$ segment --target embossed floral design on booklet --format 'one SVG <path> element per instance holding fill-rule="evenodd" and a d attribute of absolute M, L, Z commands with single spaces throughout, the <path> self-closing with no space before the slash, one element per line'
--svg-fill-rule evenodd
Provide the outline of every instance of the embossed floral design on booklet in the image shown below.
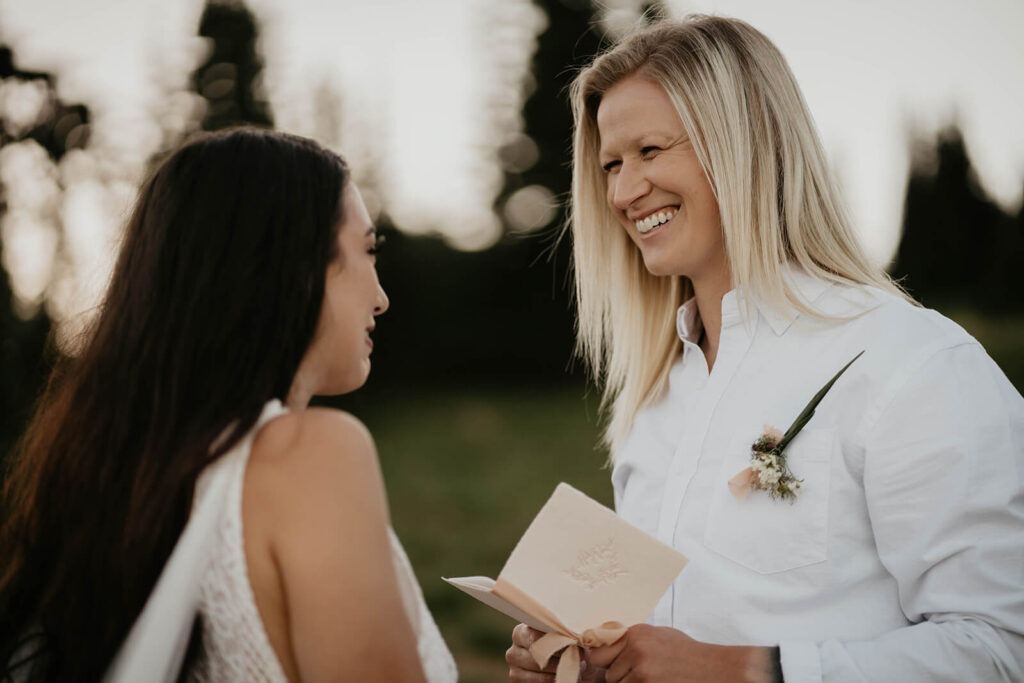
<path fill-rule="evenodd" d="M 511 554 L 496 580 L 485 577 L 444 578 L 447 582 L 495 609 L 536 629 L 561 636 L 551 638 L 539 649 L 556 651 L 572 644 L 592 646 L 617 639 L 627 627 L 644 621 L 687 561 L 683 555 L 622 519 L 609 509 L 567 484 L 560 483 L 530 525 Z"/>

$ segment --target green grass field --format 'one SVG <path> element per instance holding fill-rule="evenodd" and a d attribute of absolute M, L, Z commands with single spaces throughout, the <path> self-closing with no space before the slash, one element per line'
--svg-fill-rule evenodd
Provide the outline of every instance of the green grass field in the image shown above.
<path fill-rule="evenodd" d="M 987 316 L 962 308 L 941 311 L 955 321 L 980 342 L 1010 380 L 1020 393 L 1024 393 L 1024 315 Z"/>
<path fill-rule="evenodd" d="M 514 622 L 441 581 L 442 576 L 482 575 L 496 577 L 510 551 L 558 482 L 565 481 L 611 507 L 611 487 L 603 453 L 594 449 L 598 437 L 596 396 L 585 398 L 583 386 L 532 392 L 486 392 L 410 398 L 388 405 L 386 410 L 361 411 L 361 416 L 375 435 L 388 491 L 393 524 L 405 546 L 435 617 L 460 666 L 460 680 L 469 683 L 508 680 L 504 656 Z"/>

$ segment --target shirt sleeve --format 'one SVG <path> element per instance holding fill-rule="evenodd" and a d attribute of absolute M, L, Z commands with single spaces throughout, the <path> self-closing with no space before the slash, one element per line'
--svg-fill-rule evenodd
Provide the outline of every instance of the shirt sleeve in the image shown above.
<path fill-rule="evenodd" d="M 904 377 L 879 407 L 877 419 L 865 428 L 863 485 L 879 557 L 896 582 L 898 602 L 910 625 L 865 641 L 849 642 L 834 641 L 781 643 L 781 660 L 786 683 L 825 683 L 883 681 L 1024 681 L 1024 400 L 976 341 L 934 350 L 904 370 Z"/>

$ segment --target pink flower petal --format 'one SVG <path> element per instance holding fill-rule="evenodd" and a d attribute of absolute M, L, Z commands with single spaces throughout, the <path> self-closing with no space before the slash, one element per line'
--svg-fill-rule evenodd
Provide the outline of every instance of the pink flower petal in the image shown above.
<path fill-rule="evenodd" d="M 751 467 L 747 467 L 729 480 L 728 486 L 731 493 L 737 500 L 742 500 L 755 488 L 758 481 L 758 475 L 753 471 Z"/>
<path fill-rule="evenodd" d="M 777 444 L 781 441 L 785 434 L 780 430 L 770 425 L 764 424 L 764 434 L 773 440 Z"/>

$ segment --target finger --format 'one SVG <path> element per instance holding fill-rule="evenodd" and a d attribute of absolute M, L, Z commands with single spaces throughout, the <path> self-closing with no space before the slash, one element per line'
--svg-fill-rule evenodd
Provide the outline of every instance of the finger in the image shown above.
<path fill-rule="evenodd" d="M 538 639 L 545 634 L 522 623 L 516 626 L 513 631 L 513 643 L 521 647 L 528 648 Z"/>
<path fill-rule="evenodd" d="M 529 650 L 515 645 L 506 650 L 506 660 L 510 667 L 522 669 L 527 671 L 542 672 L 555 672 L 559 659 L 557 656 L 551 658 L 546 667 L 542 669 L 536 662 Z"/>
<path fill-rule="evenodd" d="M 555 675 L 553 674 L 528 671 L 516 668 L 510 668 L 509 673 L 509 677 L 510 683 L 553 683 L 555 680 Z"/>
<path fill-rule="evenodd" d="M 614 661 L 610 662 L 606 672 L 606 679 L 607 683 L 623 683 L 630 678 L 631 671 L 635 663 L 633 660 L 630 652 L 620 652 Z"/>
<path fill-rule="evenodd" d="M 581 673 L 579 680 L 579 683 L 606 683 L 605 674 L 605 670 L 596 668 L 588 665 Z"/>
<path fill-rule="evenodd" d="M 629 632 L 627 631 L 620 639 L 609 645 L 588 649 L 588 661 L 595 666 L 607 669 L 620 655 L 628 642 Z"/>
<path fill-rule="evenodd" d="M 581 681 L 585 682 L 591 680 L 598 681 L 596 680 L 604 681 L 605 668 L 599 667 L 592 662 L 589 651 L 585 647 L 582 651 L 581 674 Z"/>

